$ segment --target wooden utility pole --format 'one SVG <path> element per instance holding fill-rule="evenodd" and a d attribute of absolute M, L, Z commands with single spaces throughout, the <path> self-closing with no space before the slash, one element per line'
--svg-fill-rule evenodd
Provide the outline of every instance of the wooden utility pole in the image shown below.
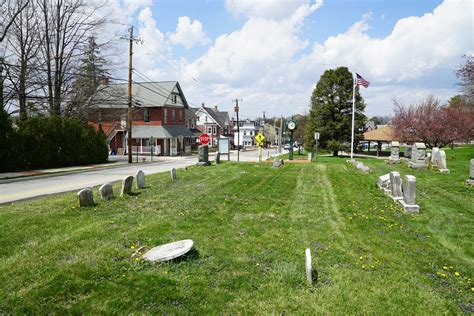
<path fill-rule="evenodd" d="M 132 73 L 133 69 L 132 67 L 133 45 L 133 26 L 130 27 L 129 48 L 129 61 L 128 84 L 128 105 L 127 122 L 127 126 L 128 136 L 127 140 L 128 150 L 127 148 L 128 156 L 128 163 L 132 163 Z"/>
<path fill-rule="evenodd" d="M 0 106 L 3 110 L 4 106 L 4 87 L 3 70 L 4 61 L 3 57 L 0 57 Z"/>

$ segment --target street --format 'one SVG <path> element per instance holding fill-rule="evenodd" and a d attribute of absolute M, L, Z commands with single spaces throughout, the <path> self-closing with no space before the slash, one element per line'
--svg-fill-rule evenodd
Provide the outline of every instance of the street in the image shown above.
<path fill-rule="evenodd" d="M 173 168 L 182 168 L 196 164 L 197 160 L 197 156 L 189 157 L 166 157 L 167 159 L 152 163 L 136 165 L 128 165 L 121 167 L 59 175 L 43 178 L 22 179 L 14 182 L 0 184 L 0 204 L 65 192 L 77 190 L 87 187 L 92 187 L 101 185 L 108 182 L 113 182 L 122 180 L 125 176 L 134 175 L 140 169 L 147 175 L 162 172 L 169 171 Z M 240 161 L 258 161 L 258 150 L 251 151 L 240 151 Z M 268 150 L 264 149 L 262 153 L 262 160 L 266 159 L 269 154 L 276 154 L 275 148 Z M 231 161 L 237 161 L 237 152 L 231 151 Z M 209 160 L 214 161 L 214 154 L 210 154 Z M 227 160 L 227 156 L 222 156 L 221 160 Z"/>

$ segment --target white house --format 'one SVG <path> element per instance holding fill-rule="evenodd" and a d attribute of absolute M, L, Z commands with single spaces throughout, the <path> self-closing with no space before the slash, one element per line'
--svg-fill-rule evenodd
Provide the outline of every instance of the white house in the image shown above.
<path fill-rule="evenodd" d="M 257 129 L 256 128 L 255 121 L 245 120 L 247 121 L 239 121 L 239 129 L 240 137 L 236 130 L 234 130 L 234 144 L 239 144 L 240 146 L 247 147 L 254 146 L 255 142 L 254 138 L 256 134 Z"/>

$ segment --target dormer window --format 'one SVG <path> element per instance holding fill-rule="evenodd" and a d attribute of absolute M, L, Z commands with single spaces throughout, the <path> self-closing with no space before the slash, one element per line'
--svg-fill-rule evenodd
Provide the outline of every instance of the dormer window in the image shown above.
<path fill-rule="evenodd" d="M 177 102 L 177 95 L 176 94 L 172 94 L 171 96 L 171 100 L 173 104 L 176 104 Z"/>

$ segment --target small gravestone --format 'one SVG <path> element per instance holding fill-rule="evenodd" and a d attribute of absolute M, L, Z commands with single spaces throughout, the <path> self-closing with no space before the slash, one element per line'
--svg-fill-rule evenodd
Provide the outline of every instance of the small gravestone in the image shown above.
<path fill-rule="evenodd" d="M 84 188 L 77 193 L 79 207 L 84 207 L 93 206 L 94 204 L 93 193 L 91 188 Z"/>
<path fill-rule="evenodd" d="M 357 161 L 354 159 L 350 159 L 345 161 L 350 164 L 355 165 L 357 164 Z"/>
<path fill-rule="evenodd" d="M 412 155 L 412 153 L 413 147 L 411 146 L 406 146 L 405 148 L 405 152 L 404 154 L 405 158 L 411 159 Z"/>
<path fill-rule="evenodd" d="M 144 189 L 145 187 L 145 175 L 143 171 L 142 170 L 138 170 L 135 176 L 135 177 L 137 189 Z"/>
<path fill-rule="evenodd" d="M 377 185 L 384 193 L 388 194 L 391 192 L 390 187 L 390 173 L 383 175 L 378 178 Z"/>
<path fill-rule="evenodd" d="M 449 173 L 449 169 L 447 169 L 446 159 L 446 155 L 444 151 L 436 147 L 435 146 L 432 150 L 431 162 L 432 166 L 434 169 L 438 169 L 441 173 Z"/>
<path fill-rule="evenodd" d="M 170 172 L 171 177 L 171 181 L 172 179 L 173 181 L 177 179 L 176 169 L 174 168 L 172 168 Z"/>
<path fill-rule="evenodd" d="M 131 194 L 132 190 L 134 176 L 126 176 L 122 181 L 121 196 Z"/>
<path fill-rule="evenodd" d="M 431 165 L 436 166 L 437 166 L 437 162 L 436 160 L 438 157 L 439 149 L 438 147 L 434 147 L 432 148 L 431 159 Z"/>
<path fill-rule="evenodd" d="M 185 254 L 191 250 L 193 246 L 194 242 L 191 240 L 183 240 L 155 247 L 146 252 L 143 256 L 144 260 L 155 262 L 155 261 L 160 262 L 172 260 Z"/>
<path fill-rule="evenodd" d="M 393 171 L 394 172 L 390 172 L 390 195 L 395 201 L 398 200 L 403 199 L 402 192 L 402 185 L 401 181 L 400 174 L 399 172 Z"/>
<path fill-rule="evenodd" d="M 305 261 L 306 271 L 307 280 L 309 285 L 312 285 L 313 283 L 312 263 L 311 252 L 309 248 L 308 247 L 305 251 L 305 255 L 306 259 Z"/>
<path fill-rule="evenodd" d="M 308 152 L 308 161 L 311 162 L 312 162 L 312 155 L 313 153 L 312 152 Z"/>
<path fill-rule="evenodd" d="M 284 163 L 283 160 L 284 159 L 275 158 L 272 165 L 272 168 L 278 168 L 282 167 Z"/>
<path fill-rule="evenodd" d="M 425 160 L 426 156 L 426 145 L 423 143 L 415 143 L 412 148 L 411 160 L 408 164 L 409 167 L 415 169 L 421 170 L 425 170 L 429 167 Z"/>
<path fill-rule="evenodd" d="M 102 200 L 109 200 L 114 198 L 113 188 L 111 184 L 109 183 L 104 183 L 99 189 L 99 193 Z"/>
<path fill-rule="evenodd" d="M 199 162 L 203 162 L 208 163 L 209 161 L 209 150 L 208 146 L 204 146 L 202 145 L 198 147 L 198 160 Z"/>
<path fill-rule="evenodd" d="M 395 164 L 400 162 L 399 154 L 400 150 L 400 145 L 398 141 L 392 141 L 391 144 L 391 154 L 389 158 L 388 162 L 392 164 Z"/>
<path fill-rule="evenodd" d="M 371 169 L 363 164 L 364 163 L 358 162 L 356 165 L 356 169 L 357 169 L 365 173 L 368 173 L 370 170 Z"/>
<path fill-rule="evenodd" d="M 220 156 L 221 156 L 219 151 L 217 151 L 215 155 L 215 162 L 216 164 L 220 164 Z"/>
<path fill-rule="evenodd" d="M 471 159 L 470 162 L 470 170 L 469 179 L 466 180 L 466 184 L 470 185 L 474 185 L 474 159 Z"/>
<path fill-rule="evenodd" d="M 404 213 L 419 213 L 420 208 L 416 203 L 416 179 L 414 176 L 410 175 L 406 175 L 404 179 L 403 186 L 403 199 L 399 200 L 399 202 L 402 206 L 404 210 Z"/>

